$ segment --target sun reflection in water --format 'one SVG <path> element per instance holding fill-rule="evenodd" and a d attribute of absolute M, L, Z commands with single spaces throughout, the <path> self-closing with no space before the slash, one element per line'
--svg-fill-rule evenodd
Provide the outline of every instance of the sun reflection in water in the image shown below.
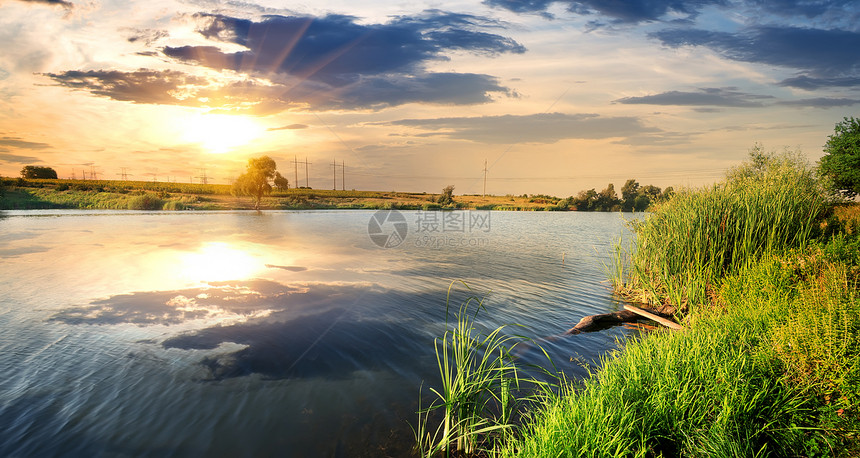
<path fill-rule="evenodd" d="M 263 262 L 247 252 L 236 248 L 227 243 L 219 242 L 209 242 L 202 245 L 199 250 L 182 255 L 180 263 L 181 275 L 190 280 L 202 282 L 237 280 L 242 280 L 251 278 L 259 271 L 264 268 Z"/>

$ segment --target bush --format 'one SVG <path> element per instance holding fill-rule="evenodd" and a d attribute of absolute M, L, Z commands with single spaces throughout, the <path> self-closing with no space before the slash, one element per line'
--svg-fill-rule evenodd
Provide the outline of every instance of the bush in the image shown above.
<path fill-rule="evenodd" d="M 177 200 L 170 200 L 165 202 L 162 208 L 164 210 L 171 210 L 169 211 L 178 210 L 184 210 L 188 207 L 182 202 Z"/>
<path fill-rule="evenodd" d="M 134 196 L 128 199 L 127 208 L 131 210 L 161 210 L 164 206 L 164 202 L 156 196 L 151 194 L 146 194 L 138 196 Z"/>

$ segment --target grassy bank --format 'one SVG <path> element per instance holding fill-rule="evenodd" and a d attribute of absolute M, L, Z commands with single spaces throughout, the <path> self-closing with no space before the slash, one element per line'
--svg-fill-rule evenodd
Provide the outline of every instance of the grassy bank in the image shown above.
<path fill-rule="evenodd" d="M 529 410 L 517 428 L 510 427 L 503 439 L 486 442 L 488 456 L 520 457 L 831 456 L 857 456 L 860 452 L 860 263 L 860 206 L 834 206 L 803 159 L 789 155 L 762 157 L 730 172 L 723 183 L 703 189 L 684 190 L 671 200 L 654 207 L 650 217 L 635 226 L 636 245 L 632 253 L 619 253 L 614 282 L 619 294 L 642 301 L 679 306 L 684 331 L 660 330 L 629 340 L 622 349 L 607 355 L 588 379 L 547 391 L 537 407 Z"/>
<path fill-rule="evenodd" d="M 623 350 L 608 356 L 594 376 L 578 386 L 568 386 L 561 395 L 551 397 L 526 425 L 520 440 L 508 444 L 501 456 L 715 456 L 855 456 L 860 450 L 860 419 L 858 383 L 860 379 L 860 302 L 856 289 L 856 268 L 809 251 L 793 259 L 767 258 L 725 278 L 715 300 L 719 306 L 695 313 L 683 332 L 661 331 L 627 344 Z"/>
<path fill-rule="evenodd" d="M 230 185 L 168 183 L 139 181 L 14 179 L 0 178 L 5 191 L 0 198 L 0 209 L 130 209 L 153 210 L 211 210 L 254 209 L 253 198 L 232 196 Z M 294 189 L 277 190 L 262 198 L 260 209 L 381 209 L 434 210 L 444 207 L 437 203 L 440 194 L 373 191 Z M 444 208 L 525 211 L 548 211 L 559 210 L 557 203 L 560 199 L 530 196 L 495 196 L 455 195 L 455 203 Z"/>
<path fill-rule="evenodd" d="M 501 456 L 856 456 L 860 451 L 860 301 L 857 290 L 860 271 L 857 207 L 834 208 L 807 164 L 795 155 L 761 157 L 730 172 L 724 182 L 710 188 L 682 191 L 674 198 L 653 208 L 651 216 L 634 228 L 637 234 L 635 250 L 620 261 L 615 283 L 619 293 L 638 300 L 679 305 L 686 329 L 680 332 L 661 331 L 639 338 L 604 359 L 602 367 L 581 385 L 565 387 L 560 395 L 548 395 L 545 405 L 531 416 L 518 440 L 507 443 Z"/>

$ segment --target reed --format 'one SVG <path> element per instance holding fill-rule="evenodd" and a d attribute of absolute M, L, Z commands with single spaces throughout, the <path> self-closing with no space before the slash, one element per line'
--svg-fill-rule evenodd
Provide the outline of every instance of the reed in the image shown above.
<path fill-rule="evenodd" d="M 517 406 L 533 398 L 532 394 L 516 395 L 528 392 L 526 385 L 532 390 L 550 391 L 550 384 L 529 376 L 523 378 L 512 353 L 515 347 L 528 339 L 504 333 L 508 326 L 500 326 L 483 334 L 477 328 L 476 321 L 479 311 L 485 310 L 484 297 L 471 296 L 462 303 L 456 313 L 452 314 L 450 307 L 451 292 L 455 282 L 451 282 L 446 299 L 446 332 L 434 342 L 440 381 L 439 388 L 429 388 L 435 397 L 428 408 L 419 409 L 417 427 L 413 428 L 419 454 L 427 457 L 457 453 L 469 455 L 499 447 L 514 427 Z M 442 417 L 438 425 L 431 432 L 427 424 L 435 417 Z M 438 410 L 442 415 L 434 415 Z M 548 359 L 546 352 L 540 349 Z"/>
<path fill-rule="evenodd" d="M 858 451 L 856 435 L 860 405 L 860 341 L 856 338 L 860 323 L 856 285 L 847 283 L 846 265 L 824 260 L 805 270 L 787 258 L 767 257 L 725 278 L 716 298 L 726 307 L 700 310 L 684 332 L 659 331 L 627 343 L 624 348 L 602 359 L 602 366 L 579 386 L 567 386 L 560 396 L 547 398 L 546 404 L 530 418 L 519 439 L 507 443 L 500 456 L 535 457 L 558 456 L 605 456 L 616 457 L 687 456 L 851 456 Z"/>
<path fill-rule="evenodd" d="M 785 153 L 781 155 L 754 156 L 753 160 L 729 172 L 725 181 L 706 188 L 681 190 L 671 200 L 654 205 L 647 220 L 632 223 L 636 238 L 627 277 L 613 279 L 620 291 L 639 296 L 638 300 L 654 303 L 669 302 L 683 309 L 687 305 L 704 303 L 719 284 L 720 279 L 758 260 L 765 254 L 805 246 L 816 233 L 817 223 L 825 208 L 825 195 L 810 166 L 797 154 Z"/>

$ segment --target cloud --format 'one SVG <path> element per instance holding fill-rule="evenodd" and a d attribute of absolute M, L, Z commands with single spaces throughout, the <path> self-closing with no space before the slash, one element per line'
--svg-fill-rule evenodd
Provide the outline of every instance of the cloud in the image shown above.
<path fill-rule="evenodd" d="M 0 149 L 0 161 L 10 163 L 17 163 L 21 164 L 34 163 L 41 163 L 42 161 L 38 158 L 31 156 L 27 156 L 14 154 L 6 152 L 6 150 Z"/>
<path fill-rule="evenodd" d="M 520 13 L 533 13 L 546 12 L 550 5 L 557 3 L 566 6 L 569 12 L 585 15 L 596 14 L 611 18 L 620 23 L 636 23 L 659 20 L 671 13 L 677 15 L 685 15 L 688 19 L 697 16 L 700 10 L 706 6 L 715 5 L 724 6 L 728 3 L 723 0 L 631 0 L 624 1 L 608 0 L 531 0 L 527 1 L 517 0 L 485 0 L 484 4 Z"/>
<path fill-rule="evenodd" d="M 268 128 L 267 131 L 291 130 L 295 130 L 308 128 L 310 126 L 303 124 L 292 124 L 288 125 L 277 127 Z"/>
<path fill-rule="evenodd" d="M 851 106 L 858 104 L 860 104 L 860 99 L 834 98 L 809 98 L 803 99 L 777 102 L 778 105 L 802 107 L 821 108 L 827 108 Z"/>
<path fill-rule="evenodd" d="M 807 18 L 814 18 L 825 15 L 829 13 L 833 14 L 843 12 L 856 4 L 855 0 L 754 0 L 748 3 L 754 6 L 762 7 L 766 11 L 773 14 L 789 17 L 796 16 L 804 16 Z"/>
<path fill-rule="evenodd" d="M 3 136 L 5 137 L 0 137 L 0 146 L 5 146 L 17 148 L 22 149 L 39 150 L 46 149 L 51 147 L 51 145 L 45 143 L 25 141 L 18 137 Z"/>
<path fill-rule="evenodd" d="M 764 107 L 762 100 L 772 99 L 774 97 L 746 93 L 737 91 L 736 88 L 730 87 L 728 88 L 700 88 L 694 92 L 672 91 L 638 97 L 627 97 L 615 100 L 613 103 L 688 106 L 733 107 Z"/>
<path fill-rule="evenodd" d="M 284 86 L 277 99 L 290 104 L 307 104 L 315 108 L 379 108 L 415 102 L 447 104 L 472 104 L 490 102 L 492 93 L 513 95 L 512 91 L 502 86 L 490 75 L 467 73 L 430 73 L 424 67 L 431 62 L 447 59 L 445 52 L 462 51 L 491 56 L 506 53 L 523 53 L 526 49 L 514 40 L 484 30 L 503 27 L 499 22 L 471 15 L 449 13 L 433 10 L 414 17 L 398 17 L 385 24 L 359 24 L 354 17 L 334 15 L 320 17 L 266 16 L 258 22 L 216 14 L 199 14 L 194 17 L 199 23 L 198 32 L 208 39 L 247 47 L 245 51 L 227 52 L 216 46 L 163 47 L 164 55 L 183 62 L 196 64 L 218 70 L 228 70 L 264 77 Z"/>
<path fill-rule="evenodd" d="M 376 76 L 394 73 L 405 74 L 414 72 L 430 61 L 444 59 L 442 52 L 455 49 L 487 54 L 495 54 L 507 52 L 521 53 L 526 50 L 519 44 L 508 38 L 473 29 L 486 23 L 485 19 L 465 15 L 431 12 L 415 18 L 398 18 L 387 24 L 358 24 L 355 17 L 332 15 L 322 17 L 266 16 L 260 22 L 214 14 L 199 14 L 195 16 L 201 23 L 198 32 L 209 39 L 246 46 L 248 51 L 229 53 L 212 46 L 165 47 L 163 51 L 167 56 L 213 68 L 266 74 L 277 73 L 321 81 L 334 86 L 341 86 L 355 82 L 362 76 Z"/>
<path fill-rule="evenodd" d="M 809 90 L 814 90 L 822 88 L 843 87 L 855 87 L 860 86 L 860 76 L 846 77 L 827 77 L 817 78 L 806 75 L 801 75 L 790 78 L 784 80 L 779 83 L 780 86 Z"/>
<path fill-rule="evenodd" d="M 127 39 L 128 42 L 133 43 L 142 42 L 147 46 L 151 46 L 155 42 L 163 38 L 169 37 L 169 32 L 164 30 L 148 29 L 130 29 L 132 33 Z"/>
<path fill-rule="evenodd" d="M 200 107 L 215 107 L 226 110 L 256 111 L 260 114 L 284 109 L 287 107 L 277 99 L 278 88 L 249 81 L 234 81 L 218 82 L 174 70 L 160 70 L 141 69 L 130 72 L 111 70 L 70 71 L 42 74 L 52 79 L 61 86 L 79 90 L 84 90 L 96 95 L 108 97 L 114 100 L 145 104 L 155 104 Z"/>
<path fill-rule="evenodd" d="M 738 33 L 717 32 L 698 29 L 671 29 L 654 32 L 650 35 L 669 47 L 694 46 L 703 46 L 711 49 L 729 59 L 740 61 L 766 64 L 803 70 L 816 77 L 831 77 L 839 75 L 852 75 L 860 71 L 860 33 L 851 31 L 834 29 L 830 30 L 784 26 L 757 26 Z"/>
<path fill-rule="evenodd" d="M 70 2 L 62 0 L 18 0 L 25 3 L 42 4 L 52 6 L 59 6 L 68 9 L 72 9 L 74 6 L 74 4 Z"/>
<path fill-rule="evenodd" d="M 391 122 L 386 124 L 416 128 L 429 131 L 418 136 L 441 136 L 449 138 L 476 142 L 496 144 L 534 143 L 553 143 L 565 139 L 603 139 L 621 137 L 627 137 L 641 133 L 658 132 L 658 130 L 644 126 L 637 117 L 602 117 L 596 114 L 581 114 L 541 113 L 543 114 L 437 118 L 433 119 L 405 119 Z"/>

